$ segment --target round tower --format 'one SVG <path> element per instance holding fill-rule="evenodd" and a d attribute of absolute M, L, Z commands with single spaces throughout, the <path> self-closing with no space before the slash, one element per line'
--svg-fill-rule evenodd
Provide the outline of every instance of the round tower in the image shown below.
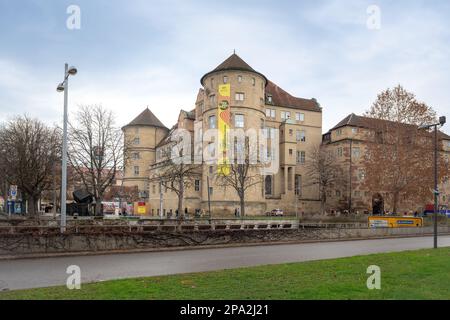
<path fill-rule="evenodd" d="M 149 166 L 155 162 L 156 156 L 156 147 L 167 135 L 169 131 L 155 115 L 147 107 L 144 111 L 128 124 L 122 128 L 124 135 L 124 140 L 128 151 L 126 162 L 124 168 L 124 173 L 123 186 L 138 186 L 140 197 L 144 199 L 148 198 L 149 182 Z"/>
<path fill-rule="evenodd" d="M 219 89 L 221 85 L 229 84 L 230 88 L 230 96 L 227 100 L 231 112 L 231 116 L 229 120 L 231 129 L 242 129 L 245 131 L 250 129 L 259 130 L 264 126 L 265 118 L 265 89 L 267 82 L 266 76 L 256 71 L 237 55 L 233 54 L 215 69 L 202 76 L 201 81 L 204 91 L 203 109 L 201 113 L 203 121 L 203 130 L 218 128 L 219 115 L 218 106 L 223 101 L 218 101 L 220 94 Z M 246 214 L 253 214 L 253 211 L 261 213 L 265 208 L 263 185 L 262 183 L 249 188 L 246 193 Z M 236 205 L 237 196 L 235 192 L 222 192 L 217 186 L 213 186 L 218 192 L 214 191 L 211 197 L 212 205 L 217 204 L 218 209 L 223 210 L 224 204 L 229 203 Z M 208 166 L 205 166 L 204 177 L 211 175 L 211 170 L 217 170 L 216 168 L 212 169 Z M 203 199 L 207 199 L 207 189 L 204 188 Z M 206 187 L 206 181 L 202 184 Z M 234 207 L 228 209 L 234 211 Z M 203 147 L 207 147 L 207 142 Z"/>

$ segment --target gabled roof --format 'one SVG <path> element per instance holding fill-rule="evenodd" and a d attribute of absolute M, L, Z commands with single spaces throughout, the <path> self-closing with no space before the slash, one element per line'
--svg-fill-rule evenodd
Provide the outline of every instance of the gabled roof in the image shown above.
<path fill-rule="evenodd" d="M 339 122 L 336 126 L 333 127 L 330 131 L 338 129 L 347 126 L 374 129 L 378 128 L 382 125 L 386 126 L 387 125 L 396 125 L 397 123 L 392 121 L 373 118 L 362 116 L 357 115 L 352 113 Z M 438 131 L 439 139 L 450 140 L 450 136 L 441 131 Z M 417 128 L 418 126 L 404 123 L 401 126 L 413 128 Z"/>
<path fill-rule="evenodd" d="M 307 99 L 295 97 L 290 94 L 272 82 L 268 80 L 266 88 L 266 95 L 272 96 L 272 104 L 275 106 L 287 107 L 311 111 L 320 112 L 322 111 L 321 107 L 315 99 Z"/>
<path fill-rule="evenodd" d="M 123 127 L 123 128 L 133 126 L 147 126 L 158 127 L 162 128 L 167 129 L 161 121 L 150 111 L 148 107 L 146 109 L 133 120 L 130 123 Z"/>
<path fill-rule="evenodd" d="M 209 72 L 202 77 L 200 82 L 203 86 L 203 82 L 204 78 L 213 73 L 223 71 L 232 70 L 241 71 L 245 71 L 255 73 L 261 76 L 267 81 L 266 77 L 262 74 L 256 71 L 241 58 L 236 54 L 234 53 L 213 70 Z"/>

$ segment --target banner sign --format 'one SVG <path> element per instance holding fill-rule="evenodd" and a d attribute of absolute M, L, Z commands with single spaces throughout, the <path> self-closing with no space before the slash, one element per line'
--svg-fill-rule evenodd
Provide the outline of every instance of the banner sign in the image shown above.
<path fill-rule="evenodd" d="M 230 171 L 230 160 L 228 154 L 227 146 L 228 140 L 228 131 L 231 125 L 231 113 L 230 109 L 231 99 L 231 95 L 230 84 L 219 85 L 218 93 L 218 160 L 218 174 L 228 175 Z"/>

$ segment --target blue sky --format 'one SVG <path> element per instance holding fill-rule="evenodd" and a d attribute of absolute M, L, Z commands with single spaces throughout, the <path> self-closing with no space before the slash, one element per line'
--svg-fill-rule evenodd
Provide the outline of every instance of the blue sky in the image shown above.
<path fill-rule="evenodd" d="M 323 131 L 327 130 L 351 112 L 360 113 L 369 108 L 379 92 L 400 83 L 441 114 L 450 116 L 450 1 L 363 1 L 341 0 L 319 1 L 267 1 L 261 0 L 195 1 L 181 0 L 177 1 L 101 0 L 82 1 L 46 0 L 0 0 L 0 119 L 7 119 L 17 114 L 25 113 L 42 119 L 49 123 L 60 123 L 62 119 L 62 94 L 55 92 L 56 85 L 62 80 L 64 63 L 76 65 L 80 72 L 70 80 L 70 109 L 75 111 L 77 104 L 100 104 L 114 110 L 120 126 L 130 121 L 147 106 L 168 126 L 173 125 L 180 109 L 193 108 L 201 76 L 215 67 L 232 53 L 233 49 L 254 68 L 292 94 L 306 98 L 315 97 L 323 107 Z M 71 31 L 66 27 L 67 7 L 74 4 L 81 8 L 81 29 Z M 365 25 L 369 15 L 366 8 L 376 4 L 381 10 L 380 30 L 371 30 Z"/>

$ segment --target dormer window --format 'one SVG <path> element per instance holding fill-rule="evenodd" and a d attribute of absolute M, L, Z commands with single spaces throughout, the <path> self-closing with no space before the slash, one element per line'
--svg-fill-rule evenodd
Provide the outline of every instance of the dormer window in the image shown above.
<path fill-rule="evenodd" d="M 272 104 L 273 102 L 272 95 L 268 95 L 267 98 L 267 102 L 268 104 Z"/>

